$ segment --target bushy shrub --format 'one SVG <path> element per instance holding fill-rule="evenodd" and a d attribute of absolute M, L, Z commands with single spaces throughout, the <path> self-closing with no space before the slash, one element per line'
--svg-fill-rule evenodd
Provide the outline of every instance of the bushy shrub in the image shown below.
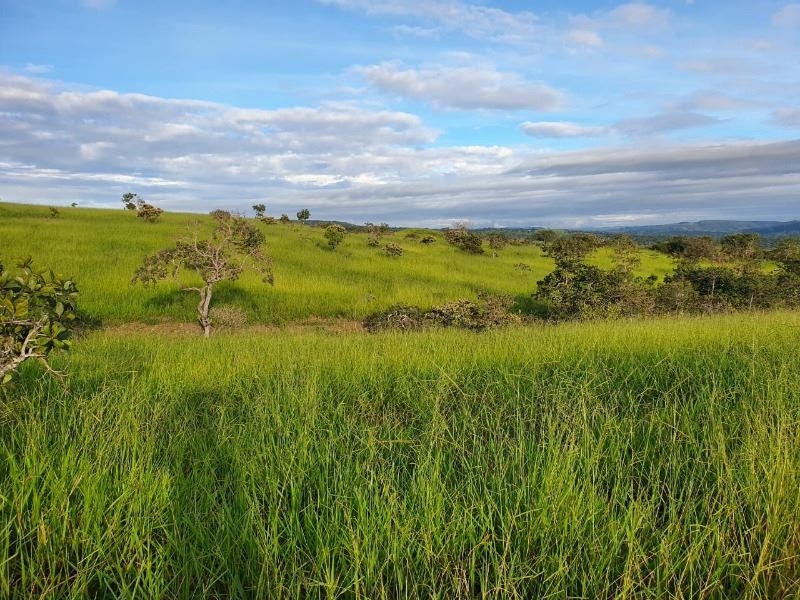
<path fill-rule="evenodd" d="M 478 303 L 464 298 L 437 306 L 425 312 L 420 308 L 402 304 L 393 306 L 386 310 L 369 316 L 364 320 L 364 327 L 371 332 L 386 330 L 400 330 L 404 331 L 420 329 L 424 327 L 455 327 L 478 331 L 520 323 L 522 318 L 512 310 L 513 301 L 510 297 L 497 295 L 479 294 Z"/>
<path fill-rule="evenodd" d="M 209 315 L 213 326 L 219 328 L 234 329 L 240 329 L 246 326 L 248 322 L 248 317 L 246 311 L 234 305 L 223 305 L 221 306 L 215 306 L 210 308 Z"/>
<path fill-rule="evenodd" d="M 367 240 L 367 245 L 370 247 L 379 247 L 380 245 L 380 238 L 376 235 L 370 235 Z"/>
<path fill-rule="evenodd" d="M 384 246 L 384 250 L 387 255 L 391 257 L 398 257 L 402 256 L 403 252 L 402 247 L 395 243 L 389 242 Z"/>
<path fill-rule="evenodd" d="M 383 311 L 367 316 L 363 322 L 364 328 L 371 332 L 390 330 L 397 330 L 406 331 L 420 329 L 424 324 L 424 313 L 420 308 L 404 304 L 396 304 Z"/>
<path fill-rule="evenodd" d="M 330 224 L 325 227 L 324 232 L 324 236 L 327 240 L 327 244 L 331 249 L 335 249 L 344 239 L 347 230 L 342 226 L 337 224 Z"/>
<path fill-rule="evenodd" d="M 482 238 L 477 234 L 468 230 L 464 224 L 459 224 L 456 228 L 443 230 L 443 235 L 448 243 L 470 254 L 481 254 L 485 251 L 482 246 Z"/>
<path fill-rule="evenodd" d="M 420 243 L 428 245 L 434 243 L 437 239 L 433 236 L 428 235 L 428 236 L 423 237 L 420 241 Z"/>

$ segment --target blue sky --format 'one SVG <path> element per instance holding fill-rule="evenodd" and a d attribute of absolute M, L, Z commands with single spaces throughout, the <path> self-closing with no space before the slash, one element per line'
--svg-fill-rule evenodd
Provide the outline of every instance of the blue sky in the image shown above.
<path fill-rule="evenodd" d="M 308 207 L 315 218 L 438 226 L 464 221 L 476 226 L 598 226 L 720 218 L 789 220 L 800 215 L 800 3 L 781 1 L 666 0 L 661 2 L 402 0 L 347 0 L 150 2 L 145 0 L 0 0 L 0 198 L 9 201 L 118 207 L 122 192 L 133 191 L 168 210 L 207 211 L 216 208 L 244 211 L 264 201 L 272 215 Z"/>

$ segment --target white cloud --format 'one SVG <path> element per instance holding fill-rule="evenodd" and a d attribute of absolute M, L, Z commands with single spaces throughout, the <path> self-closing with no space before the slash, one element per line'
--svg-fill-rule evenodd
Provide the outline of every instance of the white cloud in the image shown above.
<path fill-rule="evenodd" d="M 404 69 L 393 63 L 382 64 L 359 68 L 359 72 L 372 84 L 383 91 L 420 101 L 427 102 L 438 108 L 450 108 L 467 110 L 478 109 L 497 109 L 506 110 L 527 109 L 539 111 L 554 111 L 563 104 L 563 97 L 561 93 L 542 83 L 526 81 L 516 74 L 483 67 L 448 67 L 439 65 L 429 66 L 418 69 Z"/>
<path fill-rule="evenodd" d="M 772 24 L 778 27 L 795 27 L 800 26 L 800 4 L 796 3 L 791 3 L 786 5 L 772 16 Z"/>
<path fill-rule="evenodd" d="M 425 27 L 402 25 L 397 25 L 399 26 L 392 27 L 390 31 L 397 37 L 410 37 L 434 39 L 438 39 L 441 32 L 441 29 L 437 27 L 425 28 Z"/>
<path fill-rule="evenodd" d="M 323 4 L 332 5 L 343 9 L 358 10 L 373 15 L 384 15 L 415 18 L 438 24 L 448 29 L 459 31 L 472 38 L 512 43 L 529 42 L 533 40 L 537 30 L 537 17 L 531 12 L 509 12 L 501 9 L 465 3 L 457 0 L 317 0 Z"/>
<path fill-rule="evenodd" d="M 593 31 L 585 29 L 572 29 L 567 32 L 566 37 L 567 41 L 574 44 L 592 47 L 599 47 L 603 45 L 603 41 L 597 33 Z"/>
<path fill-rule="evenodd" d="M 627 28 L 644 29 L 662 29 L 667 27 L 669 23 L 669 11 L 665 9 L 660 9 L 643 2 L 630 2 L 632 3 L 623 4 L 608 12 L 608 18 L 615 24 Z"/>
<path fill-rule="evenodd" d="M 534 122 L 526 121 L 520 125 L 520 130 L 527 134 L 535 137 L 556 138 L 596 137 L 608 133 L 609 129 L 605 127 L 595 126 L 588 126 L 574 123 L 564 122 Z"/>
<path fill-rule="evenodd" d="M 45 74 L 49 72 L 53 69 L 52 65 L 46 64 L 38 64 L 28 63 L 22 68 L 25 72 L 36 75 L 37 74 Z"/>

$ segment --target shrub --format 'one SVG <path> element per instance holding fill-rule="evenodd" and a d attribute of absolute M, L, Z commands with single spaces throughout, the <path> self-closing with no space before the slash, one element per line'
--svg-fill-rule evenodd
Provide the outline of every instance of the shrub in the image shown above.
<path fill-rule="evenodd" d="M 380 245 L 380 240 L 378 236 L 376 235 L 370 235 L 367 240 L 367 245 L 370 247 L 379 247 Z"/>
<path fill-rule="evenodd" d="M 162 209 L 147 203 L 136 194 L 128 192 L 122 195 L 121 201 L 126 210 L 136 211 L 138 218 L 142 218 L 146 222 L 155 222 L 163 212 Z"/>
<path fill-rule="evenodd" d="M 443 230 L 443 234 L 447 242 L 470 254 L 481 254 L 485 251 L 482 246 L 482 239 L 479 235 L 469 231 L 463 223 L 452 229 L 447 229 Z"/>
<path fill-rule="evenodd" d="M 393 257 L 398 257 L 402 256 L 403 252 L 402 247 L 395 243 L 389 242 L 384 247 L 385 252 L 388 256 Z"/>
<path fill-rule="evenodd" d="M 224 305 L 210 308 L 209 315 L 212 323 L 215 327 L 231 329 L 240 329 L 247 325 L 248 321 L 247 313 L 239 307 L 232 305 Z"/>
<path fill-rule="evenodd" d="M 521 323 L 521 317 L 512 311 L 513 300 L 507 296 L 480 294 L 478 302 L 462 299 L 437 306 L 426 312 L 417 307 L 401 304 L 395 305 L 384 311 L 368 316 L 364 322 L 364 326 L 368 331 L 399 330 L 404 331 L 420 329 L 424 327 L 456 327 L 479 331 L 502 326 Z"/>
<path fill-rule="evenodd" d="M 424 324 L 424 314 L 422 310 L 417 307 L 404 304 L 396 304 L 383 311 L 367 316 L 363 322 L 364 328 L 371 332 L 390 330 L 399 330 L 404 331 L 420 329 Z"/>
<path fill-rule="evenodd" d="M 437 239 L 433 236 L 428 235 L 428 236 L 423 237 L 420 241 L 420 243 L 428 245 L 434 243 Z"/>
<path fill-rule="evenodd" d="M 337 224 L 330 224 L 325 227 L 324 236 L 327 240 L 328 245 L 332 250 L 339 246 L 344 239 L 347 230 L 342 226 Z"/>
<path fill-rule="evenodd" d="M 50 373 L 58 375 L 49 365 L 48 357 L 53 350 L 69 349 L 71 331 L 76 315 L 77 288 L 72 280 L 64 278 L 48 269 L 36 269 L 30 258 L 19 263 L 17 273 L 6 270 L 0 263 L 0 385 L 9 382 L 20 365 L 29 359 L 39 360 Z"/>

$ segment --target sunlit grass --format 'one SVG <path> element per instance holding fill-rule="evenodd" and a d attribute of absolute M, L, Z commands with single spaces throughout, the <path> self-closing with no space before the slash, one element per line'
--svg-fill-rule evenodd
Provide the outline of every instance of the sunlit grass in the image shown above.
<path fill-rule="evenodd" d="M 536 282 L 552 270 L 552 260 L 544 256 L 538 246 L 515 246 L 473 257 L 448 245 L 438 232 L 426 232 L 438 238 L 434 244 L 424 245 L 400 232 L 386 238 L 403 246 L 403 257 L 389 258 L 379 249 L 367 247 L 367 234 L 350 234 L 335 252 L 327 248 L 321 229 L 296 224 L 260 226 L 267 237 L 269 254 L 274 258 L 275 287 L 265 287 L 255 275 L 246 275 L 234 284 L 223 283 L 215 293 L 215 302 L 236 304 L 248 312 L 253 322 L 282 323 L 314 317 L 338 317 L 357 319 L 400 302 L 426 307 L 460 298 L 474 299 L 480 291 L 506 294 L 526 300 L 535 291 Z M 50 220 L 48 208 L 0 203 L 0 262 L 31 255 L 38 263 L 75 277 L 81 291 L 81 309 L 108 324 L 136 321 L 194 321 L 195 296 L 180 292 L 178 284 L 168 281 L 151 290 L 128 285 L 134 272 L 147 254 L 171 244 L 193 222 L 200 221 L 207 230 L 212 229 L 210 216 L 165 213 L 158 223 L 147 224 L 126 211 L 61 208 L 59 217 Z M 662 275 L 671 268 L 671 261 L 664 256 L 643 251 L 641 273 Z"/>
<path fill-rule="evenodd" d="M 97 332 L 84 339 L 56 363 L 71 373 L 67 390 L 27 367 L 21 386 L 2 402 L 0 433 L 0 597 L 541 598 L 789 598 L 800 594 L 800 318 L 794 313 L 520 328 L 483 334 L 452 331 L 399 335 L 283 333 L 154 338 L 142 333 Z"/>

